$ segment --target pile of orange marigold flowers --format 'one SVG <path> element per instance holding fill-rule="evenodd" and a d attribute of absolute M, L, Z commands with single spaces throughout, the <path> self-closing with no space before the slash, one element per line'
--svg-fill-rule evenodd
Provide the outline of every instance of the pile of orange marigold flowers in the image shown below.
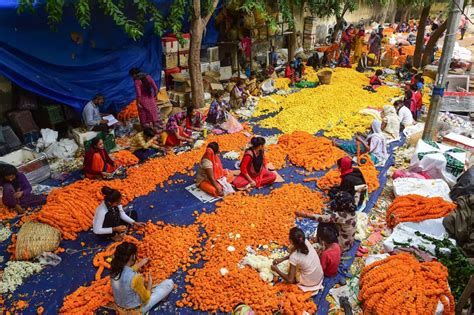
<path fill-rule="evenodd" d="M 304 310 L 314 314 L 316 307 L 314 303 L 310 298 L 311 293 L 304 293 L 296 287 L 280 285 L 272 286 L 261 279 L 258 272 L 248 267 L 241 269 L 237 265 L 247 253 L 247 246 L 255 247 L 273 242 L 281 245 L 288 244 L 288 232 L 294 225 L 294 210 L 302 210 L 311 213 L 320 213 L 323 206 L 324 198 L 320 193 L 298 184 L 286 184 L 267 195 L 250 196 L 241 192 L 228 196 L 218 203 L 215 213 L 204 213 L 199 216 L 198 221 L 204 228 L 208 236 L 203 253 L 203 258 L 206 262 L 202 268 L 189 270 L 186 280 L 188 284 L 182 300 L 177 302 L 178 307 L 188 306 L 196 310 L 230 312 L 235 305 L 240 302 L 250 305 L 258 313 L 270 313 L 281 308 L 284 314 L 299 314 Z M 224 277 L 220 273 L 220 268 L 226 268 L 228 272 Z"/>
<path fill-rule="evenodd" d="M 134 100 L 121 111 L 117 116 L 120 121 L 126 121 L 136 117 L 138 117 L 138 110 L 136 102 L 136 100 Z"/>
<path fill-rule="evenodd" d="M 322 137 L 316 137 L 306 132 L 298 131 L 293 132 L 293 133 L 280 136 L 278 144 L 288 156 L 290 162 L 297 166 L 303 167 L 309 171 L 314 171 L 327 169 L 333 166 L 337 161 L 339 159 L 347 155 L 344 151 L 336 147 L 329 139 Z"/>
<path fill-rule="evenodd" d="M 435 314 L 439 301 L 444 305 L 444 314 L 454 314 L 455 301 L 450 291 L 447 280 L 448 274 L 447 268 L 438 262 L 424 262 L 420 263 L 413 255 L 406 253 L 401 253 L 371 264 L 363 268 L 359 284 L 360 289 L 358 299 L 362 302 L 364 314 L 390 314 L 394 312 L 401 314 L 422 314 L 431 315 Z"/>
<path fill-rule="evenodd" d="M 125 166 L 132 166 L 138 164 L 139 160 L 133 153 L 128 150 L 122 150 L 112 154 L 113 157 L 115 162 L 120 165 Z"/>
<path fill-rule="evenodd" d="M 401 222 L 417 222 L 429 219 L 434 219 L 444 217 L 453 211 L 456 207 L 454 203 L 445 201 L 442 197 L 433 197 L 431 198 L 413 194 L 396 197 L 391 206 L 387 209 L 386 216 L 386 220 L 389 227 L 393 228 Z"/>

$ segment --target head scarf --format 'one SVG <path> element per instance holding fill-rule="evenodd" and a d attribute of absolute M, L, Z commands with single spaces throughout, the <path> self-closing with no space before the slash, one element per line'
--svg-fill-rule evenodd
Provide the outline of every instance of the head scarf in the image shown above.
<path fill-rule="evenodd" d="M 354 196 L 350 193 L 345 191 L 340 191 L 335 195 L 333 200 L 330 204 L 331 211 L 332 210 L 336 212 L 355 212 L 356 208 Z"/>
<path fill-rule="evenodd" d="M 213 166 L 213 171 L 214 179 L 219 179 L 223 177 L 224 176 L 224 172 L 221 161 L 218 155 L 215 154 L 213 149 L 211 148 L 207 148 L 204 154 L 203 158 L 207 159 L 211 161 Z"/>
<path fill-rule="evenodd" d="M 372 131 L 372 133 L 382 133 L 381 124 L 381 122 L 380 121 L 375 119 L 372 123 L 371 127 Z"/>
<path fill-rule="evenodd" d="M 395 108 L 391 105 L 385 105 L 383 109 L 383 113 L 385 117 L 392 115 L 397 115 Z"/>
<path fill-rule="evenodd" d="M 340 164 L 341 178 L 344 176 L 353 172 L 352 161 L 350 158 L 351 157 L 344 156 L 346 157 L 341 158 Z"/>
<path fill-rule="evenodd" d="M 368 141 L 371 141 L 370 147 L 371 149 L 371 153 L 373 153 L 378 158 L 384 160 L 388 157 L 388 154 L 386 146 L 387 145 L 386 140 L 382 132 L 381 126 L 381 122 L 377 120 L 373 120 L 371 128 L 372 132 L 367 138 Z"/>

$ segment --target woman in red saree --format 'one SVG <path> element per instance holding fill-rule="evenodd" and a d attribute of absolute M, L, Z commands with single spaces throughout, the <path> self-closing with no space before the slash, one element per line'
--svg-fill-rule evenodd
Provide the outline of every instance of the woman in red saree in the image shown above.
<path fill-rule="evenodd" d="M 102 178 L 115 171 L 117 167 L 114 161 L 110 157 L 107 152 L 104 148 L 104 143 L 102 139 L 96 137 L 92 141 L 90 148 L 86 151 L 84 159 L 83 168 L 84 173 L 87 178 L 92 179 Z"/>
<path fill-rule="evenodd" d="M 264 154 L 265 139 L 262 137 L 254 137 L 251 141 L 251 146 L 245 153 L 240 166 L 240 175 L 236 177 L 232 183 L 236 188 L 241 190 L 253 187 L 259 188 L 264 186 L 273 184 L 276 179 L 276 174 L 268 169 Z"/>
<path fill-rule="evenodd" d="M 209 194 L 215 197 L 226 195 L 235 191 L 230 185 L 235 176 L 229 170 L 223 169 L 221 161 L 218 155 L 219 151 L 219 147 L 217 141 L 209 143 L 201 160 L 199 169 L 196 176 L 196 183 L 199 188 Z"/>

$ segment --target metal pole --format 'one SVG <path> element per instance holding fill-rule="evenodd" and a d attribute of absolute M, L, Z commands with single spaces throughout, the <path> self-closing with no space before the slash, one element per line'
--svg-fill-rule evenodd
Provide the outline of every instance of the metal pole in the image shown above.
<path fill-rule="evenodd" d="M 441 107 L 442 99 L 446 85 L 446 78 L 449 70 L 457 33 L 461 13 L 461 9 L 463 6 L 464 0 L 452 0 L 447 29 L 444 41 L 441 58 L 439 64 L 436 80 L 431 99 L 430 106 L 422 138 L 425 140 L 433 140 L 435 134 L 438 116 Z"/>

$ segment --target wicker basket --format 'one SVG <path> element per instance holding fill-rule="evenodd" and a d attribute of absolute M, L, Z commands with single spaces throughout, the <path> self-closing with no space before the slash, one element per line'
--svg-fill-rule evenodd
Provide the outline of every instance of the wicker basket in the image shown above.
<path fill-rule="evenodd" d="M 45 252 L 52 252 L 57 249 L 61 240 L 61 234 L 57 229 L 45 224 L 37 222 L 26 222 L 21 228 L 17 234 L 16 251 L 16 260 L 27 260 L 32 259 Z"/>
<path fill-rule="evenodd" d="M 332 73 L 332 71 L 326 70 L 327 71 L 322 71 L 318 73 L 317 74 L 320 84 L 324 84 L 329 85 L 331 81 Z"/>

